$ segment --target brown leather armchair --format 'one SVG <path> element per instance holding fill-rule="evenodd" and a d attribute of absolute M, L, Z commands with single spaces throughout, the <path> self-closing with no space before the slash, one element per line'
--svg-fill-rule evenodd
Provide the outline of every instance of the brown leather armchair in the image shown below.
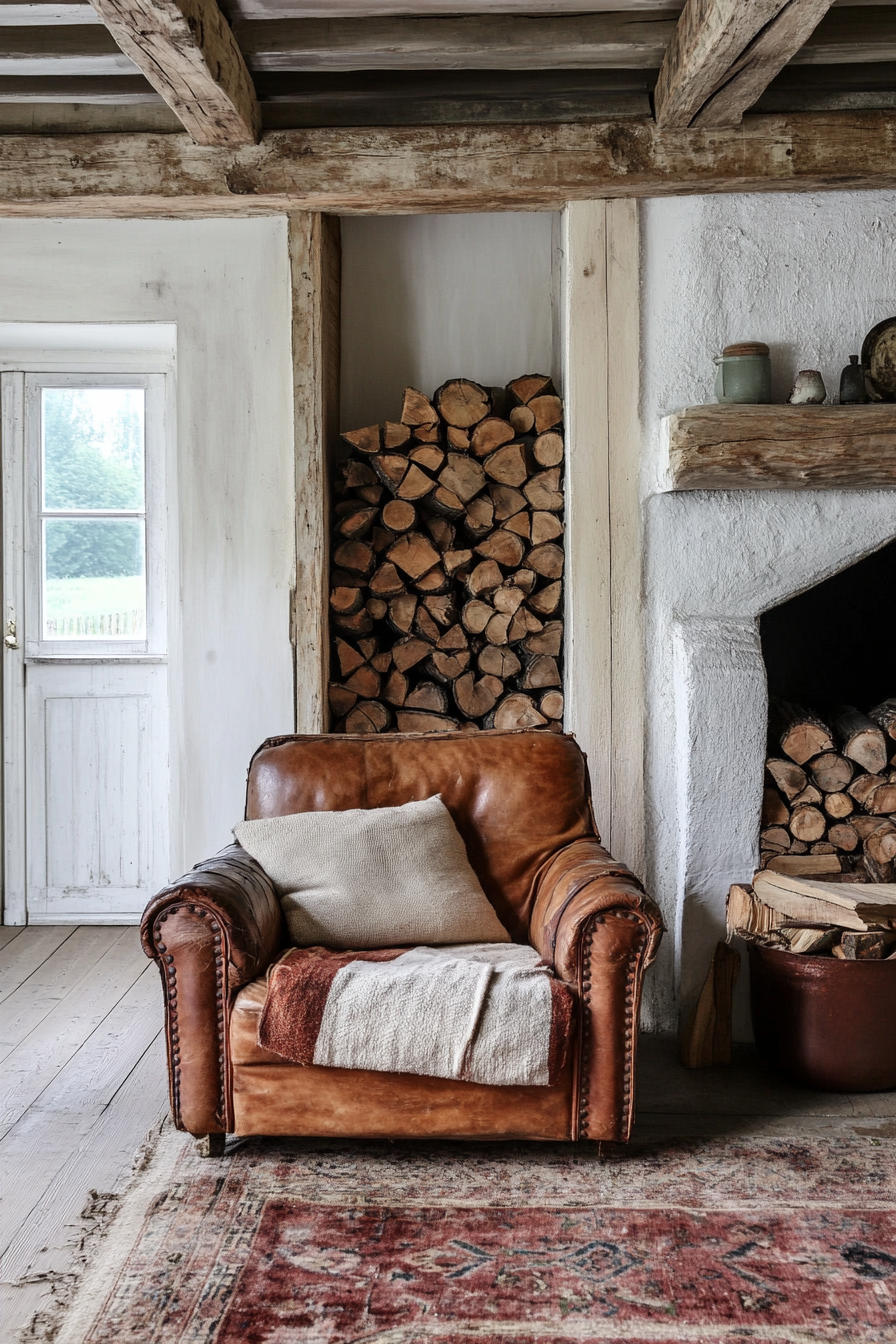
<path fill-rule="evenodd" d="M 235 844 L 159 893 L 148 905 L 141 924 L 145 950 L 159 965 L 164 985 L 171 1105 L 175 1123 L 220 1150 L 223 1134 L 627 1140 L 631 1127 L 639 1007 L 644 971 L 653 959 L 662 931 L 661 916 L 632 874 L 603 850 L 594 824 L 585 757 L 571 737 L 536 731 L 421 736 L 301 736 L 270 739 L 255 754 L 248 773 L 247 818 L 399 804 L 440 793 L 461 833 L 482 886 L 514 940 L 530 942 L 575 993 L 577 1006 L 565 1068 L 553 1087 L 495 1086 L 410 1075 L 296 1065 L 257 1046 L 257 1025 L 266 990 L 266 973 L 285 945 L 285 928 L 274 888 L 259 864 Z"/>

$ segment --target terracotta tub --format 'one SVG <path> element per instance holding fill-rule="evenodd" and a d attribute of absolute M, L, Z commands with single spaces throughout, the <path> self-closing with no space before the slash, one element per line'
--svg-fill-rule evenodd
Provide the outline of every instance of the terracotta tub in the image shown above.
<path fill-rule="evenodd" d="M 864 1092 L 896 1088 L 896 960 L 844 962 L 833 958 L 807 956 L 770 948 L 750 946 L 752 1024 L 757 1044 L 768 1061 L 795 1082 L 831 1092 Z"/>

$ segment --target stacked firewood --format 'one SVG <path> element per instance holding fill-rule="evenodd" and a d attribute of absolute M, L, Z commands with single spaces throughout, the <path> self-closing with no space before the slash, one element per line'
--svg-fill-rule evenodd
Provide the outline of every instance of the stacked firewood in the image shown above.
<path fill-rule="evenodd" d="M 760 840 L 762 864 L 798 872 L 799 864 L 780 862 L 781 856 L 820 855 L 839 856 L 841 871 L 875 882 L 896 882 L 896 699 L 889 699 L 863 713 L 851 706 L 840 705 L 824 716 L 796 703 L 777 701 L 770 706 L 770 755 L 767 760 Z"/>
<path fill-rule="evenodd" d="M 560 731 L 562 719 L 563 432 L 561 402 L 547 375 L 528 375 L 496 390 L 462 379 L 443 384 L 430 399 L 415 389 L 406 389 L 400 421 L 365 427 L 341 435 L 351 450 L 337 480 L 330 595 L 332 644 L 329 698 L 334 730 L 355 734 L 387 731 L 416 732 L 542 727 Z"/>

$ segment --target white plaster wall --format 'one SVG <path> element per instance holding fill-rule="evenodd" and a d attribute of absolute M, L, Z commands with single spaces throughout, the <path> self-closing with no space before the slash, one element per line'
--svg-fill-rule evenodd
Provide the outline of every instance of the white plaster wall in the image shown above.
<path fill-rule="evenodd" d="M 896 192 L 808 194 L 650 200 L 642 206 L 642 493 L 644 499 L 648 821 L 648 884 L 663 908 L 670 931 L 648 992 L 647 1023 L 672 1030 L 699 990 L 715 941 L 724 934 L 724 900 L 731 881 L 748 879 L 756 866 L 766 698 L 757 616 L 859 559 L 896 535 L 896 495 L 890 492 L 772 491 L 658 493 L 662 473 L 660 419 L 672 410 L 713 400 L 714 356 L 731 340 L 765 340 L 773 350 L 775 400 L 785 400 L 797 368 L 820 367 L 829 390 L 836 393 L 840 370 L 872 325 L 896 311 Z M 737 998 L 737 1035 L 748 1039 L 747 976 L 742 975 Z"/>
<path fill-rule="evenodd" d="M 400 416 L 403 387 L 413 385 L 429 395 L 448 378 L 466 376 L 489 386 L 503 385 L 526 372 L 555 372 L 553 326 L 553 214 L 539 212 L 342 219 L 342 366 L 341 419 L 344 429 Z"/>
<path fill-rule="evenodd" d="M 292 656 L 289 641 L 289 600 L 294 571 L 294 494 L 290 292 L 285 220 L 229 221 L 0 221 L 0 321 L 171 322 L 177 323 L 177 494 L 179 498 L 181 640 L 171 653 L 173 692 L 172 770 L 179 776 L 182 805 L 172 820 L 172 876 L 229 841 L 229 828 L 243 812 L 246 767 L 252 751 L 266 735 L 293 730 Z"/>

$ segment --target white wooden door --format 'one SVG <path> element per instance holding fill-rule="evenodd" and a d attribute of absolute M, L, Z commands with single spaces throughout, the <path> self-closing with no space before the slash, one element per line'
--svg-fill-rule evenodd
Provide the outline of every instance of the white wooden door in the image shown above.
<path fill-rule="evenodd" d="M 4 493 L 4 715 L 5 919 L 23 901 L 29 923 L 120 923 L 136 921 L 150 895 L 168 879 L 169 716 L 166 618 L 164 434 L 164 375 L 2 374 Z"/>

